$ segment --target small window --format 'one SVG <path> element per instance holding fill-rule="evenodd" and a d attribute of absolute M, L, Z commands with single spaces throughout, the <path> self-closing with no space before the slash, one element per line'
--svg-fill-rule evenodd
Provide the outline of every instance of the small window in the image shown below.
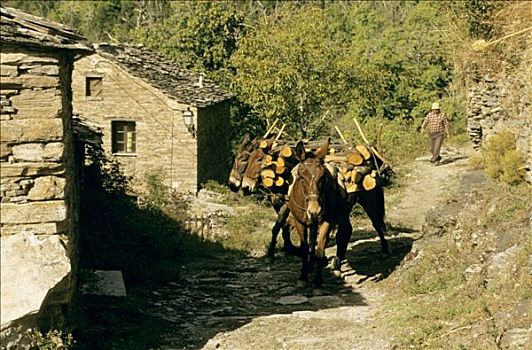
<path fill-rule="evenodd" d="M 98 99 L 101 99 L 102 97 L 103 86 L 101 77 L 86 77 L 86 96 Z"/>
<path fill-rule="evenodd" d="M 136 153 L 136 139 L 135 122 L 125 121 L 112 121 L 112 153 Z"/>

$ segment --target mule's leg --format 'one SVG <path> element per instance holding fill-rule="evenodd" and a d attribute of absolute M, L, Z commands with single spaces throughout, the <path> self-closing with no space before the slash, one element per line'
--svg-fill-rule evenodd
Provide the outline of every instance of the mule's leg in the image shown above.
<path fill-rule="evenodd" d="M 308 235 L 308 231 L 307 227 L 298 222 L 294 225 L 300 237 L 301 245 L 300 250 L 301 248 L 301 257 L 302 263 L 300 275 L 298 281 L 298 286 L 304 286 L 308 279 L 309 261 L 308 263 L 309 254 Z"/>
<path fill-rule="evenodd" d="M 323 267 L 327 265 L 327 260 L 325 254 L 325 247 L 326 241 L 330 231 L 330 222 L 323 222 L 320 226 L 317 233 L 315 256 L 316 256 L 316 272 L 314 284 L 314 294 L 317 295 L 321 294 L 321 289 L 323 282 L 323 278 L 322 273 Z"/>
<path fill-rule="evenodd" d="M 348 216 L 340 222 L 339 222 L 336 236 L 336 240 L 337 248 L 336 255 L 333 259 L 332 264 L 333 268 L 333 272 L 335 276 L 340 276 L 341 262 L 345 259 L 348 246 L 352 233 L 352 226 Z"/>
<path fill-rule="evenodd" d="M 384 254 L 389 255 L 389 249 L 385 236 L 386 228 L 385 220 L 385 205 L 384 192 L 382 187 L 378 187 L 370 191 L 361 191 L 359 195 L 359 202 L 367 214 L 379 236 L 381 245 L 381 249 Z"/>
<path fill-rule="evenodd" d="M 291 236 L 291 230 L 286 220 L 285 221 L 282 226 L 283 248 L 284 251 L 288 254 L 296 256 L 299 256 L 300 254 L 299 248 L 292 243 Z"/>
<path fill-rule="evenodd" d="M 283 233 L 284 244 L 286 248 L 285 228 L 287 227 L 287 218 L 289 214 L 289 210 L 287 206 L 283 205 L 278 211 L 278 215 L 275 223 L 272 229 L 272 234 L 270 243 L 267 255 L 267 259 L 269 263 L 272 263 L 274 259 L 275 250 L 278 234 L 282 227 Z M 288 228 L 288 237 L 290 237 L 290 232 Z M 291 246 L 291 240 L 290 243 Z"/>

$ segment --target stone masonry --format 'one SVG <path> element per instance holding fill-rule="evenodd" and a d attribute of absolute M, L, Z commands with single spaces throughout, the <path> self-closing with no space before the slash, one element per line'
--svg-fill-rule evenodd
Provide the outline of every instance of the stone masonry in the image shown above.
<path fill-rule="evenodd" d="M 101 127 L 103 134 L 103 145 L 105 152 L 120 162 L 126 175 L 131 176 L 134 192 L 143 193 L 147 177 L 150 173 L 160 175 L 166 185 L 179 192 L 197 193 L 202 184 L 211 179 L 225 183 L 231 163 L 229 110 L 230 96 L 211 82 L 197 74 L 177 68 L 176 63 L 142 46 L 98 44 L 94 54 L 76 61 L 73 76 L 73 104 L 75 114 Z M 136 152 L 124 153 L 112 152 L 112 124 L 115 120 L 135 123 Z M 97 97 L 87 96 L 87 79 L 91 77 L 101 77 L 101 94 Z M 193 113 L 194 134 L 188 131 L 183 122 L 183 112 L 188 109 Z"/>
<path fill-rule="evenodd" d="M 13 9 L 1 7 L 2 48 L 0 54 L 0 127 L 1 267 L 1 326 L 2 348 L 26 348 L 24 336 L 26 329 L 35 327 L 48 328 L 61 326 L 72 298 L 75 287 L 76 253 L 75 245 L 79 211 L 78 180 L 74 158 L 74 144 L 72 126 L 71 81 L 74 55 L 87 53 L 91 50 L 82 42 L 82 38 L 58 25 Z"/>

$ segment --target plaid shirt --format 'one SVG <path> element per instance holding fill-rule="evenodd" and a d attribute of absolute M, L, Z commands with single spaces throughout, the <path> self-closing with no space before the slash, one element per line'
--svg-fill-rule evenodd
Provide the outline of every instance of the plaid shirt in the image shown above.
<path fill-rule="evenodd" d="M 449 127 L 447 119 L 444 113 L 434 110 L 427 114 L 424 121 L 422 125 L 422 130 L 428 129 L 429 133 L 435 133 L 446 132 L 447 135 L 449 135 Z"/>

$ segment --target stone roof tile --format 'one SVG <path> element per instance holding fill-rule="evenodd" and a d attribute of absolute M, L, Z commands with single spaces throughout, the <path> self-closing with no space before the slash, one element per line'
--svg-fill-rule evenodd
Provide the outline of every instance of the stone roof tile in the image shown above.
<path fill-rule="evenodd" d="M 176 63 L 163 55 L 140 45 L 100 43 L 94 45 L 97 53 L 106 58 L 115 62 L 131 74 L 168 94 L 172 98 L 181 103 L 188 104 L 200 108 L 205 107 L 230 99 L 232 95 L 220 88 L 207 78 L 203 78 L 200 85 L 200 77 L 197 73 L 179 68 Z"/>
<path fill-rule="evenodd" d="M 72 30 L 59 23 L 50 21 L 40 17 L 34 16 L 19 10 L 12 8 L 0 6 L 0 33 L 2 44 L 13 44 L 43 48 L 66 49 L 86 51 L 92 51 L 91 47 L 84 37 L 78 34 Z"/>

